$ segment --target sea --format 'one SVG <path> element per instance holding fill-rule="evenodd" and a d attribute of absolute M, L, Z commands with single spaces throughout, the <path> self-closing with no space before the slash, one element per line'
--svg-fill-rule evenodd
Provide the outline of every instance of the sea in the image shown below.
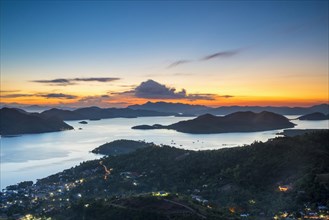
<path fill-rule="evenodd" d="M 170 117 L 152 117 L 124 118 L 104 119 L 96 121 L 91 121 L 87 120 L 88 124 L 80 124 L 79 121 L 67 121 L 75 130 L 37 134 L 31 134 L 8 137 L 1 137 L 0 142 L 0 188 L 3 189 L 8 186 L 14 184 L 24 181 L 35 181 L 77 165 L 84 161 L 98 159 L 103 156 L 91 153 L 91 150 L 105 143 L 120 139 L 140 140 L 157 144 L 169 145 L 174 147 L 197 151 L 204 150 L 210 150 L 233 147 L 248 145 L 256 141 L 260 141 L 264 142 L 277 136 L 283 130 L 276 130 L 257 132 L 229 133 L 215 134 L 190 134 L 182 133 L 171 130 L 139 130 L 131 129 L 132 126 L 147 124 L 149 125 L 158 124 L 168 125 L 179 121 L 193 119 L 190 117 Z M 295 129 L 329 129 L 329 120 L 317 121 L 309 121 L 291 120 L 296 124 Z M 293 120 L 299 116 L 285 116 Z"/>

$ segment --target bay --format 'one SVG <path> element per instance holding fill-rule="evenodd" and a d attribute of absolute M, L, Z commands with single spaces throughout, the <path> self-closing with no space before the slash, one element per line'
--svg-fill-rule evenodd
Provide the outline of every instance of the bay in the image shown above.
<path fill-rule="evenodd" d="M 101 158 L 103 156 L 90 153 L 90 151 L 102 144 L 115 140 L 120 139 L 143 140 L 147 142 L 153 142 L 156 144 L 163 144 L 191 150 L 205 150 L 241 146 L 252 143 L 255 141 L 266 141 L 277 136 L 282 130 L 276 130 L 260 132 L 229 133 L 219 134 L 187 134 L 178 132 L 171 130 L 135 130 L 131 129 L 132 126 L 144 124 L 152 125 L 156 123 L 159 124 L 168 125 L 183 120 L 191 119 L 191 117 L 142 117 L 138 118 L 123 118 L 105 119 L 97 121 L 88 121 L 88 124 L 80 124 L 79 121 L 66 121 L 76 129 L 68 131 L 24 135 L 12 137 L 2 137 L 0 140 L 0 172 L 1 176 L 0 187 L 2 189 L 9 185 L 28 180 L 36 181 L 36 179 L 42 178 L 79 164 L 83 161 Z M 328 129 L 329 120 L 319 121 L 305 121 L 293 120 L 292 122 L 296 124 L 296 129 Z M 292 120 L 299 116 L 288 116 Z"/>

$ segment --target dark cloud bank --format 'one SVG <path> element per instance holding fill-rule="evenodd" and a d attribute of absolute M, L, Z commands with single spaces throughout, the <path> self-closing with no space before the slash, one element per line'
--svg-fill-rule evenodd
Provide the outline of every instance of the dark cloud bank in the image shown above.
<path fill-rule="evenodd" d="M 140 98 L 151 99 L 179 99 L 200 100 L 212 100 L 216 99 L 214 94 L 187 94 L 186 90 L 184 89 L 178 91 L 174 88 L 169 87 L 165 85 L 159 83 L 153 80 L 150 79 L 144 82 L 143 82 L 133 90 L 129 91 L 131 93 L 136 97 Z"/>

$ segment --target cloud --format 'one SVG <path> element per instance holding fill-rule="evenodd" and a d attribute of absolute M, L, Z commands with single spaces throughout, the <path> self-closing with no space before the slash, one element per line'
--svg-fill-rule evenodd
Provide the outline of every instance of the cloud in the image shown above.
<path fill-rule="evenodd" d="M 64 86 L 71 85 L 75 84 L 73 83 L 68 79 L 54 79 L 52 80 L 34 80 L 31 82 L 41 83 L 53 85 L 57 85 Z"/>
<path fill-rule="evenodd" d="M 236 55 L 241 51 L 237 49 L 238 50 L 232 50 L 222 51 L 208 55 L 200 59 L 201 61 L 205 61 L 217 58 L 226 58 L 231 57 Z"/>
<path fill-rule="evenodd" d="M 35 96 L 31 94 L 18 94 L 14 93 L 16 94 L 9 94 L 1 95 L 1 98 L 15 98 L 26 97 Z"/>
<path fill-rule="evenodd" d="M 66 79 L 62 78 L 50 80 L 33 80 L 32 82 L 48 84 L 53 85 L 57 85 L 62 86 L 73 85 L 77 83 L 75 82 L 109 82 L 113 81 L 120 80 L 120 78 L 112 77 L 92 77 L 90 78 L 80 78 Z"/>
<path fill-rule="evenodd" d="M 12 94 L 9 94 L 1 95 L 1 98 L 13 98 L 30 97 L 39 97 L 50 98 L 67 99 L 74 99 L 78 97 L 76 96 L 67 94 L 59 93 L 49 93 L 47 94 L 43 93 L 25 94 L 16 93 Z"/>
<path fill-rule="evenodd" d="M 170 76 L 176 77 L 183 76 L 190 76 L 195 74 L 193 73 L 181 73 L 178 72 L 174 73 L 166 73 L 150 74 L 146 74 L 143 76 L 148 77 L 158 77 L 167 76 L 165 77 Z"/>
<path fill-rule="evenodd" d="M 13 98 L 30 97 L 42 97 L 50 99 L 50 98 L 65 99 L 74 99 L 78 97 L 76 96 L 67 94 L 59 93 L 43 93 L 25 94 L 15 93 L 13 94 L 9 94 L 1 95 L 1 98 Z"/>
<path fill-rule="evenodd" d="M 233 98 L 235 96 L 229 95 L 221 95 L 218 97 L 225 98 Z"/>
<path fill-rule="evenodd" d="M 19 92 L 22 90 L 0 90 L 0 94 L 3 93 L 12 93 Z"/>
<path fill-rule="evenodd" d="M 187 94 L 187 91 L 184 89 L 178 91 L 174 88 L 169 87 L 165 85 L 159 83 L 153 80 L 150 79 L 144 82 L 143 82 L 138 86 L 135 89 L 121 93 L 122 94 L 131 94 L 138 98 L 153 99 L 178 99 L 199 100 L 214 100 L 216 95 L 212 94 Z"/>
<path fill-rule="evenodd" d="M 130 85 L 117 85 L 117 86 L 125 88 L 133 88 L 137 86 L 136 84 L 132 84 Z"/>
<path fill-rule="evenodd" d="M 77 78 L 70 80 L 73 81 L 81 81 L 88 82 L 92 81 L 99 82 L 108 82 L 120 80 L 120 78 L 112 77 L 99 77 L 95 78 Z"/>
<path fill-rule="evenodd" d="M 170 75 L 175 76 L 190 76 L 195 74 L 189 73 L 174 73 Z"/>
<path fill-rule="evenodd" d="M 140 98 L 159 99 L 178 99 L 185 98 L 186 96 L 186 90 L 182 89 L 183 90 L 177 92 L 175 88 L 171 88 L 152 80 L 148 80 L 144 82 L 143 82 L 133 90 L 136 97 Z"/>
<path fill-rule="evenodd" d="M 191 60 L 180 60 L 176 61 L 167 66 L 168 69 L 171 68 L 175 67 L 179 65 L 187 63 L 192 62 Z"/>
<path fill-rule="evenodd" d="M 184 59 L 178 60 L 174 62 L 167 66 L 167 69 L 169 69 L 180 65 L 197 61 L 206 61 L 211 60 L 217 58 L 228 58 L 236 55 L 240 53 L 241 51 L 241 49 L 237 49 L 233 50 L 219 51 L 219 52 L 207 55 L 199 59 L 194 60 L 190 60 Z"/>
<path fill-rule="evenodd" d="M 38 96 L 43 97 L 50 99 L 49 98 L 65 99 L 75 99 L 78 97 L 76 96 L 67 94 L 59 93 L 50 93 L 48 94 L 42 94 Z"/>
<path fill-rule="evenodd" d="M 213 94 L 190 94 L 185 98 L 191 101 L 200 100 L 215 100 L 215 99 L 217 95 Z"/>
<path fill-rule="evenodd" d="M 129 95 L 127 96 L 132 95 L 134 95 L 135 91 L 133 88 L 132 90 L 122 91 L 124 92 L 118 92 L 110 91 L 108 92 L 112 95 Z"/>

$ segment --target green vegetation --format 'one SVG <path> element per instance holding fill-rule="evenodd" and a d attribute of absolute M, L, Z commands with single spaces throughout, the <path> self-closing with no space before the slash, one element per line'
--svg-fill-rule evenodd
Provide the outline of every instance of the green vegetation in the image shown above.
<path fill-rule="evenodd" d="M 307 133 L 320 132 L 318 131 L 323 132 L 325 132 L 329 130 L 327 129 L 285 129 L 283 132 L 279 133 L 281 135 L 293 137 L 294 136 L 303 135 Z"/>
<path fill-rule="evenodd" d="M 94 153 L 106 155 L 117 155 L 130 153 L 137 150 L 138 149 L 144 148 L 149 146 L 153 146 L 155 145 L 151 144 L 141 141 L 125 140 L 115 140 L 115 141 L 108 143 L 102 145 L 98 147 L 91 151 Z"/>
<path fill-rule="evenodd" d="M 166 146 L 158 146 L 154 145 L 137 150 L 133 153 L 116 156 L 108 156 L 98 160 L 90 161 L 82 163 L 78 166 L 40 180 L 33 186 L 39 191 L 46 191 L 48 196 L 38 202 L 38 209 L 28 208 L 24 209 L 25 214 L 32 212 L 45 216 L 50 216 L 56 219 L 91 219 L 93 215 L 100 219 L 104 219 L 109 216 L 124 219 L 163 219 L 168 216 L 172 219 L 200 219 L 202 215 L 210 219 L 239 219 L 241 214 L 247 214 L 254 218 L 262 217 L 269 218 L 284 211 L 295 217 L 299 215 L 301 211 L 307 215 L 308 210 L 315 210 L 320 206 L 329 206 L 329 131 L 319 131 L 294 137 L 281 137 L 270 140 L 265 143 L 257 142 L 247 146 L 208 151 L 189 151 Z M 104 179 L 105 172 L 103 165 L 108 169 L 113 168 L 110 174 Z M 182 204 L 177 206 L 170 202 L 172 209 L 164 209 L 170 207 L 167 200 Z M 36 210 L 44 210 L 42 208 L 52 210 L 41 214 Z"/>

